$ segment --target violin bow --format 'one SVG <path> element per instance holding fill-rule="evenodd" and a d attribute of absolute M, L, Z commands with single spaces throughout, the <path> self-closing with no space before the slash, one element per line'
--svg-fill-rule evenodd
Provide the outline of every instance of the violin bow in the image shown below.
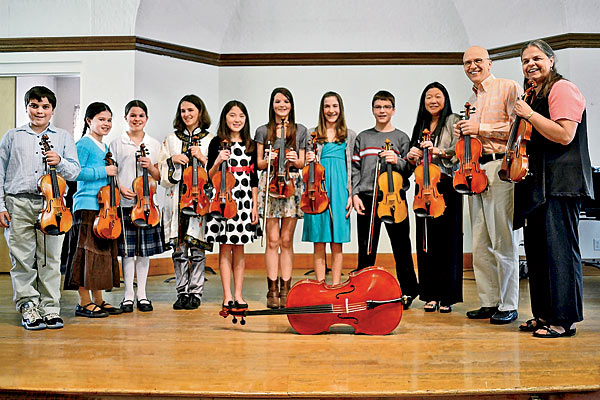
<path fill-rule="evenodd" d="M 377 198 L 378 184 L 378 180 L 381 162 L 379 159 L 376 166 L 374 178 L 373 193 L 371 211 L 371 219 L 369 227 L 368 241 L 368 245 L 367 254 L 372 254 L 372 245 L 374 225 L 375 217 L 375 213 Z"/>
<path fill-rule="evenodd" d="M 268 209 L 269 201 L 269 194 L 270 172 L 270 167 L 271 165 L 270 160 L 272 148 L 272 144 L 271 141 L 267 141 L 267 145 L 269 146 L 269 154 L 267 164 L 267 174 L 265 186 L 265 194 L 263 218 L 263 233 L 261 239 L 261 247 L 264 247 L 264 239 L 266 235 L 266 225 Z"/>

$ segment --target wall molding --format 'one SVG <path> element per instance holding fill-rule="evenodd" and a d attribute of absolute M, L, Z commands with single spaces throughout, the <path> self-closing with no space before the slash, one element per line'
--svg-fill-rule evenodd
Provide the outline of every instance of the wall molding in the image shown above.
<path fill-rule="evenodd" d="M 246 66 L 341 66 L 364 65 L 462 65 L 462 52 L 343 52 L 321 53 L 230 53 L 222 54 L 136 36 L 85 36 L 83 37 L 46 37 L 24 38 L 0 38 L 0 53 L 17 52 L 95 51 L 112 51 L 133 50 L 221 67 Z M 555 50 L 570 48 L 600 48 L 600 33 L 567 33 L 544 38 Z M 489 49 L 492 60 L 499 60 L 519 57 L 519 50 L 527 42 L 522 42 Z"/>

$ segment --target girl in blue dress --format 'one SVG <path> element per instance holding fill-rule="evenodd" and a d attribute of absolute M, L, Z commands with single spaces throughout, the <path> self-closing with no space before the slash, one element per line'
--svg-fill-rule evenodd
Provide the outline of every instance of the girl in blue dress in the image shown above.
<path fill-rule="evenodd" d="M 314 243 L 314 267 L 317 280 L 325 280 L 326 269 L 325 260 L 326 243 L 330 244 L 332 256 L 332 277 L 334 285 L 340 283 L 342 266 L 342 243 L 350 242 L 350 222 L 349 218 L 352 207 L 351 163 L 356 133 L 346 127 L 343 104 L 341 96 L 334 92 L 326 92 L 321 99 L 318 126 L 309 132 L 309 138 L 312 131 L 316 132 L 317 152 L 307 151 L 306 156 L 307 163 L 317 159 L 323 166 L 325 170 L 325 186 L 330 202 L 330 207 L 321 214 L 304 214 L 303 239 L 301 240 Z"/>

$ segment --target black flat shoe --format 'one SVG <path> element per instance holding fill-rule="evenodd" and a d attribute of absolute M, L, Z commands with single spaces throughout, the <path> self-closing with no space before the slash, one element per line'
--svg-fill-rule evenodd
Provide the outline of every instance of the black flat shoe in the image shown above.
<path fill-rule="evenodd" d="M 246 309 L 248 308 L 248 304 L 246 303 L 241 303 L 236 300 L 234 303 L 234 308 L 239 309 Z"/>
<path fill-rule="evenodd" d="M 121 309 L 123 313 L 129 313 L 133 312 L 133 308 L 134 304 L 133 300 L 125 300 L 124 298 L 120 304 L 120 309 Z"/>
<path fill-rule="evenodd" d="M 189 301 L 189 296 L 186 294 L 178 294 L 177 299 L 173 305 L 173 309 L 178 310 L 186 309 Z"/>
<path fill-rule="evenodd" d="M 549 326 L 544 326 L 537 329 L 540 330 L 544 330 L 546 333 L 538 333 L 537 330 L 533 332 L 533 337 L 544 338 L 549 338 L 568 337 L 573 337 L 576 333 L 576 328 L 572 328 L 572 329 L 568 326 L 562 326 L 565 331 L 561 333 L 553 329 Z"/>
<path fill-rule="evenodd" d="M 439 305 L 437 302 L 433 301 L 426 303 L 423 308 L 425 312 L 434 312 L 438 309 Z"/>
<path fill-rule="evenodd" d="M 439 312 L 442 313 L 451 313 L 452 311 L 452 306 L 450 305 L 439 305 Z"/>
<path fill-rule="evenodd" d="M 141 299 L 137 301 L 137 307 L 140 312 L 148 312 L 153 311 L 153 307 L 151 301 L 147 299 Z"/>
<path fill-rule="evenodd" d="M 517 310 L 510 310 L 506 311 L 497 311 L 490 319 L 490 323 L 498 325 L 510 323 L 514 321 L 518 318 L 518 314 Z"/>
<path fill-rule="evenodd" d="M 470 319 L 486 319 L 490 318 L 498 311 L 497 307 L 482 307 L 478 309 L 466 312 L 466 316 Z"/>
<path fill-rule="evenodd" d="M 99 306 L 94 303 L 89 303 L 83 306 L 78 304 L 75 309 L 75 315 L 77 316 L 91 318 L 102 318 L 110 316 L 106 311 L 102 310 Z M 86 308 L 91 305 L 95 306 L 90 310 Z"/>
<path fill-rule="evenodd" d="M 410 296 L 406 296 L 406 299 L 403 304 L 403 310 L 408 310 L 410 307 L 414 299 Z"/>
<path fill-rule="evenodd" d="M 99 306 L 102 310 L 106 312 L 110 315 L 118 315 L 123 313 L 123 309 L 115 307 L 105 301 L 103 301 Z"/>

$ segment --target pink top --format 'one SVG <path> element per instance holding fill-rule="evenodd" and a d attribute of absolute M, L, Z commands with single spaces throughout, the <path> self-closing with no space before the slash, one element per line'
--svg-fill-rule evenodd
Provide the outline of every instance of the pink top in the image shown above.
<path fill-rule="evenodd" d="M 562 79 L 553 85 L 548 97 L 550 117 L 551 120 L 556 121 L 560 119 L 565 119 L 580 123 L 582 118 L 582 115 L 586 105 L 585 99 L 575 84 L 567 80 Z"/>

